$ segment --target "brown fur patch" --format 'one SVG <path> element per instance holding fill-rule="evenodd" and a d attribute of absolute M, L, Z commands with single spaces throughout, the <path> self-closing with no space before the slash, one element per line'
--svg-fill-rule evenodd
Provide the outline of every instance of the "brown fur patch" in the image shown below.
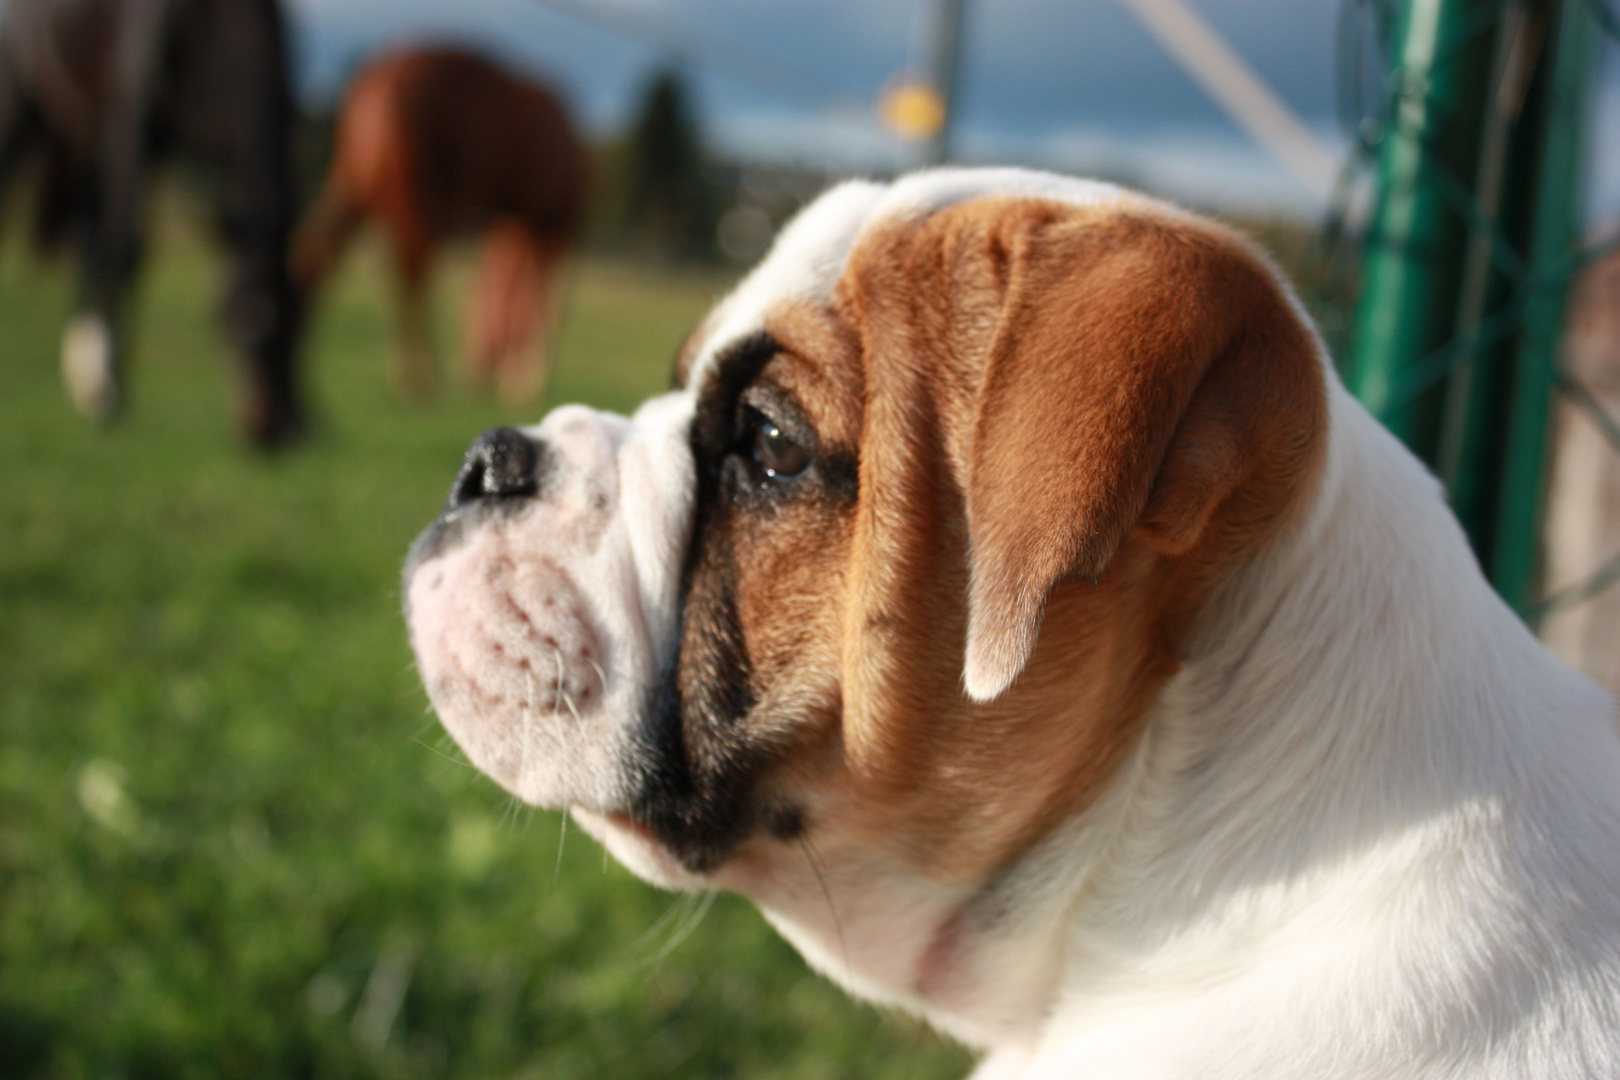
<path fill-rule="evenodd" d="M 809 831 L 829 830 L 890 853 L 918 872 L 943 880 L 981 880 L 1097 795 L 1132 747 L 1150 703 L 1182 660 L 1182 645 L 1212 586 L 1287 523 L 1319 471 L 1327 405 L 1315 344 L 1260 259 L 1219 226 L 1132 209 L 1086 210 L 1041 201 L 988 198 L 868 233 L 852 256 L 831 310 L 783 308 L 768 325 L 782 349 L 757 380 L 795 402 L 828 450 L 859 452 L 858 495 L 852 504 L 802 493 L 731 519 L 726 535 L 698 541 L 730 545 L 738 617 L 751 667 L 756 735 L 786 751 L 765 797 L 810 805 Z M 996 632 L 1028 635 L 1034 648 L 1016 683 L 994 700 L 979 704 L 962 691 L 963 659 L 971 622 L 984 617 Z"/>

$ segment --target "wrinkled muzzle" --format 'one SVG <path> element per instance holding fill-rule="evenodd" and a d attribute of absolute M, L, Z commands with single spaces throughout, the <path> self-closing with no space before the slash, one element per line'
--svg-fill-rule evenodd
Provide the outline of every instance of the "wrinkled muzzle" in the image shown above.
<path fill-rule="evenodd" d="M 492 432 L 474 444 L 443 513 L 415 544 L 405 570 L 407 619 L 420 673 L 439 718 L 474 764 L 523 800 L 536 805 L 612 811 L 628 807 L 643 769 L 640 730 L 659 681 L 670 670 L 676 645 L 681 572 L 691 524 L 695 479 L 689 439 L 691 397 L 679 392 L 650 400 L 630 419 L 577 406 L 558 408 L 535 428 Z"/>

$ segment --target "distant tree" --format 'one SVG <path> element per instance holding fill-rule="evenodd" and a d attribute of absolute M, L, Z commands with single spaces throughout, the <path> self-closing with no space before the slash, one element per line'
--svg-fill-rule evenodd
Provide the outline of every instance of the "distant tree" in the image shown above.
<path fill-rule="evenodd" d="M 688 252 L 707 249 L 711 244 L 715 214 L 713 193 L 707 175 L 701 135 L 686 83 L 679 73 L 668 68 L 658 71 L 648 83 L 631 134 L 626 191 L 628 224 L 659 244 Z"/>

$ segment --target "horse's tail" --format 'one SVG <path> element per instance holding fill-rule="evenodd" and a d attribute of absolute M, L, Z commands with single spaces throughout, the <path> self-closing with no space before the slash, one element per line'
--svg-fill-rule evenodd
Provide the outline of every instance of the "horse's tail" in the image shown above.
<path fill-rule="evenodd" d="M 562 266 L 570 245 L 564 240 L 538 236 L 520 220 L 503 219 L 489 229 L 480 256 L 476 279 L 466 307 L 465 340 L 469 373 L 477 382 L 495 382 L 503 397 L 518 401 L 536 398 L 545 386 L 547 371 L 546 342 L 556 312 Z"/>

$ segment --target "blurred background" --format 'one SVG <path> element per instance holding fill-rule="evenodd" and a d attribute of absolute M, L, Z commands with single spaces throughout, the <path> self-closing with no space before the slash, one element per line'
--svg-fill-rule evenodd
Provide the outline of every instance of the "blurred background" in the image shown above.
<path fill-rule="evenodd" d="M 1620 679 L 1620 176 L 1620 22 L 1601 0 L 264 0 L 0 0 L 0 1077 L 946 1077 L 966 1074 L 970 1056 L 910 1021 L 859 1006 L 812 974 L 742 901 L 656 894 L 551 815 L 517 805 L 463 762 L 425 707 L 400 619 L 398 573 L 408 543 L 436 512 L 471 437 L 571 400 L 623 411 L 661 387 L 686 331 L 762 252 L 779 224 L 831 182 L 944 162 L 1022 164 L 1117 180 L 1221 216 L 1269 247 L 1322 326 L 1348 385 L 1442 477 L 1491 582 L 1559 654 L 1614 688 Z"/>

